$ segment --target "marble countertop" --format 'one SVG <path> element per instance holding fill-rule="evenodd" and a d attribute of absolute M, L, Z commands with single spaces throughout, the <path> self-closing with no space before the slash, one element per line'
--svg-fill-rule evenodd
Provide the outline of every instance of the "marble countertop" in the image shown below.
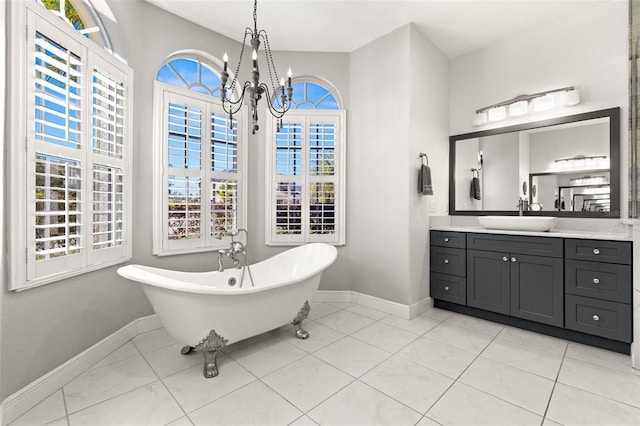
<path fill-rule="evenodd" d="M 591 239 L 603 240 L 632 241 L 632 236 L 622 233 L 599 232 L 595 231 L 573 230 L 554 229 L 544 232 L 501 230 L 488 229 L 478 226 L 448 225 L 440 225 L 438 226 L 432 226 L 429 230 L 444 231 L 483 233 L 514 235 L 539 236 L 544 237 L 570 238 Z"/>

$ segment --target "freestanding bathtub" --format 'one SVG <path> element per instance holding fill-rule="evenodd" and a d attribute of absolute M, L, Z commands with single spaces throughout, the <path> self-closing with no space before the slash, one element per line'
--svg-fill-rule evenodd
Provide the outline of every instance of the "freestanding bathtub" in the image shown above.
<path fill-rule="evenodd" d="M 308 303 L 316 292 L 323 271 L 335 261 L 338 252 L 334 246 L 321 243 L 311 243 L 291 249 L 258 263 L 249 266 L 250 273 L 243 274 L 243 269 L 232 268 L 219 272 L 182 272 L 132 264 L 119 268 L 117 272 L 123 277 L 141 283 L 147 297 L 166 331 L 185 346 L 182 353 L 186 353 L 191 349 L 203 350 L 205 358 L 204 377 L 215 377 L 218 372 L 216 361 L 217 354 L 228 343 L 233 343 L 265 332 L 289 323 L 294 324 L 298 338 L 308 338 L 308 333 L 301 329 L 301 323 L 310 311 Z M 254 286 L 250 284 L 252 275 Z"/>

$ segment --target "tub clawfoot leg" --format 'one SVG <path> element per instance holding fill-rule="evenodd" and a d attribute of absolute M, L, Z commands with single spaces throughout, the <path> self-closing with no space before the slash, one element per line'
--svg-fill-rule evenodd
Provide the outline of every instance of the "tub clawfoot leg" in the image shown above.
<path fill-rule="evenodd" d="M 307 318 L 310 310 L 310 307 L 307 300 L 304 304 L 294 319 L 292 325 L 294 324 L 296 337 L 300 339 L 309 339 L 309 333 L 302 329 L 301 325 L 303 320 Z"/>
<path fill-rule="evenodd" d="M 218 375 L 217 357 L 219 352 L 226 346 L 228 340 L 219 335 L 213 330 L 211 330 L 208 336 L 201 340 L 195 347 L 194 349 L 203 351 L 204 357 L 204 366 L 203 373 L 205 378 L 211 378 Z"/>
<path fill-rule="evenodd" d="M 182 347 L 181 352 L 182 355 L 186 355 L 195 350 L 195 348 L 191 346 L 187 345 L 187 346 Z"/>

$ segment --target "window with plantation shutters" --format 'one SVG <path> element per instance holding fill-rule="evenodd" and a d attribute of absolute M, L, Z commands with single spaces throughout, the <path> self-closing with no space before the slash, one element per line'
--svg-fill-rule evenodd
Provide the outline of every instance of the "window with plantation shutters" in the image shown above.
<path fill-rule="evenodd" d="M 325 242 L 342 246 L 345 241 L 344 190 L 345 186 L 344 173 L 345 111 L 340 109 L 336 98 L 328 88 L 313 82 L 295 82 L 292 109 L 284 116 L 281 130 L 272 130 L 268 146 L 267 169 L 270 175 L 267 181 L 267 213 L 266 240 L 268 245 L 295 245 L 310 242 Z"/>
<path fill-rule="evenodd" d="M 62 20 L 34 2 L 22 5 L 25 12 L 26 37 L 21 45 L 25 74 L 16 79 L 26 95 L 18 103 L 22 110 L 14 116 L 25 123 L 24 130 L 13 129 L 25 143 L 24 148 L 11 150 L 10 174 L 11 178 L 12 222 L 17 225 L 11 231 L 12 257 L 10 261 L 11 290 L 19 290 L 44 284 L 128 260 L 131 254 L 130 233 L 130 131 L 128 118 L 130 101 L 131 69 Z"/>
<path fill-rule="evenodd" d="M 154 255 L 165 255 L 212 250 L 228 245 L 228 241 L 215 238 L 223 231 L 235 231 L 246 226 L 246 181 L 243 174 L 246 163 L 246 153 L 244 149 L 244 129 L 236 118 L 230 121 L 217 100 L 210 95 L 215 92 L 202 93 L 201 84 L 186 88 L 183 83 L 188 77 L 176 79 L 175 75 L 180 75 L 181 67 L 203 66 L 202 61 L 183 61 L 174 59 L 160 69 L 158 79 L 167 81 L 176 87 L 157 81 L 155 86 L 156 108 L 156 141 L 158 163 L 156 168 L 157 184 L 154 192 L 156 209 L 154 216 Z M 174 77 L 167 78 L 168 69 Z"/>

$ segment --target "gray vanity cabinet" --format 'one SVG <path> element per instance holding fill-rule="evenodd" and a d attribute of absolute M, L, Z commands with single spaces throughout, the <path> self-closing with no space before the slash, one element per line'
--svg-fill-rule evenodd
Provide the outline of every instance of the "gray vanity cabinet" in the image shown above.
<path fill-rule="evenodd" d="M 509 315 L 510 310 L 510 276 L 509 253 L 472 250 L 467 250 L 467 305 L 478 308 Z"/>
<path fill-rule="evenodd" d="M 511 280 L 510 315 L 513 316 L 551 325 L 562 327 L 564 323 L 563 282 L 563 259 L 523 255 L 513 255 L 510 260 L 511 264 Z"/>
<path fill-rule="evenodd" d="M 490 250 L 467 250 L 467 305 L 486 310 L 555 326 L 563 326 L 564 321 L 562 241 L 543 238 L 485 234 L 468 234 L 468 247 L 486 248 Z M 543 253 L 548 256 L 531 255 L 527 253 Z M 492 251 L 502 247 L 506 251 Z"/>
<path fill-rule="evenodd" d="M 565 275 L 566 328 L 623 342 L 631 342 L 632 338 L 632 273 L 631 269 L 632 255 L 631 243 L 622 241 L 609 241 L 566 239 L 565 244 L 565 256 L 567 257 Z"/>
<path fill-rule="evenodd" d="M 466 314 L 628 354 L 632 335 L 632 245 L 627 241 L 592 240 L 542 236 L 443 231 L 431 230 L 431 263 L 430 290 L 435 306 Z"/>

